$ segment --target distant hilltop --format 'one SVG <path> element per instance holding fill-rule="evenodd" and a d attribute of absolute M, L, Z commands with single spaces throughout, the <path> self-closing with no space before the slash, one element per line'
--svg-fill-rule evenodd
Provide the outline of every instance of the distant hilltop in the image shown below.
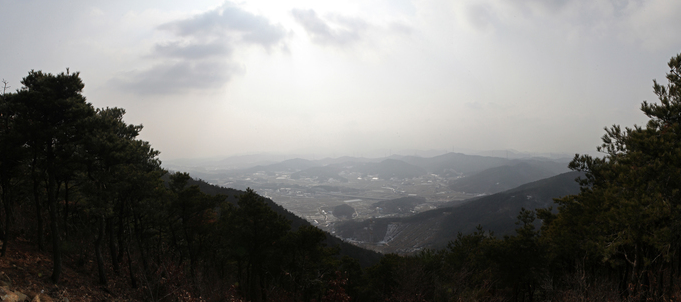
<path fill-rule="evenodd" d="M 257 166 L 264 166 L 295 159 L 302 159 L 329 163 L 349 161 L 372 162 L 379 162 L 388 158 L 415 157 L 430 158 L 452 153 L 456 153 L 508 159 L 546 159 L 563 162 L 568 162 L 574 157 L 574 153 L 558 152 L 525 152 L 512 149 L 496 150 L 477 150 L 462 148 L 453 151 L 443 150 L 424 150 L 408 149 L 391 152 L 393 150 L 368 152 L 369 155 L 350 156 L 344 155 L 326 155 L 302 152 L 298 153 L 281 154 L 271 153 L 258 153 L 223 157 L 193 158 L 163 159 L 163 167 L 173 170 L 200 170 L 211 169 L 230 170 L 245 169 Z"/>

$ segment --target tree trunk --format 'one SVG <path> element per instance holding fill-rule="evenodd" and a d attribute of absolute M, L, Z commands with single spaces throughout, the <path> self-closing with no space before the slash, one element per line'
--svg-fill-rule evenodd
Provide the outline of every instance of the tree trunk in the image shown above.
<path fill-rule="evenodd" d="M 249 261 L 249 262 L 246 267 L 246 278 L 247 282 L 246 284 L 248 296 L 247 297 L 249 300 L 256 301 L 255 296 L 255 287 L 253 273 L 253 263 Z"/>
<path fill-rule="evenodd" d="M 125 202 L 121 202 L 120 205 L 119 211 L 118 228 L 117 236 L 118 246 L 118 251 L 117 258 L 120 262 L 123 258 L 123 254 L 127 249 L 124 238 L 124 232 L 126 229 L 124 225 L 124 220 L 125 214 L 128 214 L 123 210 L 127 207 L 125 207 Z"/>
<path fill-rule="evenodd" d="M 119 275 L 120 271 L 119 263 L 117 255 L 117 250 L 114 233 L 113 226 L 113 219 L 113 217 L 106 218 L 106 227 L 109 240 L 109 248 L 111 260 L 114 272 L 117 275 Z"/>
<path fill-rule="evenodd" d="M 33 182 L 33 189 L 35 205 L 36 209 L 37 227 L 37 236 L 38 246 L 39 250 L 44 251 L 44 242 L 43 225 L 42 208 L 42 204 L 40 200 L 39 180 L 34 177 Z"/>
<path fill-rule="evenodd" d="M 39 178 L 36 175 L 36 166 L 38 163 L 38 156 L 36 151 L 33 151 L 33 158 L 31 164 L 31 173 L 33 184 L 33 192 L 35 205 L 36 209 L 37 227 L 37 234 L 38 247 L 40 251 L 44 251 L 44 241 L 43 226 L 42 209 L 42 205 L 40 201 L 40 192 L 39 188 L 40 182 Z"/>
<path fill-rule="evenodd" d="M 630 296 L 634 296 L 636 294 L 639 287 L 640 275 L 640 250 L 638 244 L 635 244 L 634 251 L 635 255 L 634 256 L 634 260 L 632 263 L 632 269 L 629 282 Z"/>
<path fill-rule="evenodd" d="M 9 181 L 3 178 L 2 189 L 2 201 L 4 206 L 5 214 L 5 221 L 4 230 L 2 231 L 3 239 L 3 244 L 2 249 L 0 252 L 0 257 L 5 257 L 6 253 L 9 242 L 12 238 L 11 234 L 12 224 L 12 217 L 13 219 L 12 210 L 12 205 L 10 193 L 10 188 Z"/>
<path fill-rule="evenodd" d="M 149 276 L 149 266 L 147 258 L 142 242 L 141 235 L 142 231 L 140 226 L 141 222 L 138 221 L 140 220 L 135 214 L 133 210 L 134 220 L 135 236 L 142 261 L 144 272 L 144 276 Z"/>
<path fill-rule="evenodd" d="M 135 289 L 137 288 L 137 283 L 133 269 L 131 256 L 130 255 L 129 247 L 127 245 L 126 248 L 126 253 L 128 261 L 129 277 L 130 277 L 131 285 L 132 288 Z"/>
<path fill-rule="evenodd" d="M 64 183 L 65 189 L 64 203 L 65 202 L 63 214 L 63 223 L 64 227 L 65 240 L 68 240 L 69 236 L 68 235 L 68 225 L 69 205 L 69 182 L 67 177 L 67 179 Z"/>
<path fill-rule="evenodd" d="M 265 279 L 265 275 L 261 273 L 260 276 L 260 284 L 262 301 L 267 301 L 267 291 Z"/>
<path fill-rule="evenodd" d="M 103 242 L 105 235 L 105 219 L 103 215 L 100 215 L 98 219 L 99 229 L 99 234 L 95 242 L 95 247 L 96 259 L 98 268 L 99 276 L 99 280 L 100 284 L 107 286 L 107 279 L 106 277 L 104 263 L 101 246 Z"/>
<path fill-rule="evenodd" d="M 168 219 L 168 227 L 171 233 L 171 235 L 173 239 L 173 244 L 175 248 L 178 252 L 179 254 L 179 258 L 178 265 L 182 266 L 184 259 L 184 252 L 183 252 L 181 247 L 178 242 L 176 234 L 175 234 L 171 219 Z M 160 263 L 160 257 L 158 262 Z M 159 246 L 159 250 L 160 252 L 160 248 Z"/>
<path fill-rule="evenodd" d="M 664 287 L 664 276 L 665 270 L 663 265 L 660 265 L 660 266 L 657 283 L 658 288 L 657 289 L 657 293 L 656 297 L 659 298 L 663 297 L 665 288 Z"/>
<path fill-rule="evenodd" d="M 671 296 L 673 292 L 674 286 L 674 280 L 676 279 L 677 275 L 677 268 L 676 263 L 678 260 L 673 256 L 672 255 L 670 262 L 669 283 L 669 287 L 668 285 L 667 292 L 668 296 Z M 676 253 L 680 252 L 677 246 Z"/>
<path fill-rule="evenodd" d="M 185 225 L 185 224 L 188 220 L 187 219 L 183 219 L 182 224 L 186 242 L 187 242 L 187 252 L 189 255 L 189 259 L 190 273 L 192 284 L 195 284 L 196 279 L 195 278 L 195 271 L 194 273 L 195 268 L 196 256 L 193 251 L 193 247 L 194 243 L 191 236 L 189 234 Z"/>
<path fill-rule="evenodd" d="M 48 186 L 47 191 L 48 207 L 50 218 L 50 227 L 53 250 L 53 273 L 51 278 L 54 283 L 58 283 L 60 278 L 62 265 L 61 252 L 60 231 L 58 225 L 58 217 L 56 189 L 55 171 L 48 171 Z"/>

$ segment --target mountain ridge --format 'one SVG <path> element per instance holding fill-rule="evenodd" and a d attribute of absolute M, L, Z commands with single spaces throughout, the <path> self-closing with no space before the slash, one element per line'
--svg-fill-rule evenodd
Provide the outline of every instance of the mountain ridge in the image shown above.
<path fill-rule="evenodd" d="M 553 206 L 553 198 L 579 193 L 579 185 L 573 180 L 583 174 L 579 172 L 569 172 L 532 182 L 503 192 L 471 199 L 459 205 L 438 208 L 407 217 L 398 217 L 369 219 L 359 222 L 354 221 L 341 223 L 335 226 L 336 233 L 347 240 L 359 243 L 363 246 L 386 253 L 408 253 L 420 250 L 424 248 L 442 248 L 450 241 L 455 239 L 459 232 L 466 234 L 473 232 L 478 225 L 500 236 L 514 233 L 517 216 L 521 208 L 531 210 Z"/>

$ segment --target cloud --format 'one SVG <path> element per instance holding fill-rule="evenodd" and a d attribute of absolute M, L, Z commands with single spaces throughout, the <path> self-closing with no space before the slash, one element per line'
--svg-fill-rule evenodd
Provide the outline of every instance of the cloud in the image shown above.
<path fill-rule="evenodd" d="M 273 24 L 266 18 L 262 16 L 255 15 L 231 4 L 227 1 L 223 6 L 188 19 L 174 21 L 159 26 L 159 29 L 171 32 L 178 36 L 185 37 L 192 37 L 199 36 L 203 37 L 212 36 L 238 36 L 242 42 L 258 44 L 264 47 L 269 48 L 281 42 L 287 34 L 282 26 Z"/>
<path fill-rule="evenodd" d="M 306 31 L 314 43 L 323 45 L 344 46 L 359 41 L 363 33 L 369 26 L 364 20 L 357 18 L 350 18 L 332 14 L 328 15 L 328 21 L 321 19 L 314 10 L 293 9 L 291 12 L 294 18 Z"/>
<path fill-rule="evenodd" d="M 172 40 L 160 42 L 154 45 L 150 54 L 143 58 L 154 61 L 151 68 L 129 72 L 124 78 L 118 78 L 113 81 L 127 91 L 140 95 L 186 93 L 198 90 L 212 90 L 220 88 L 227 84 L 234 76 L 245 72 L 245 68 L 234 61 L 234 50 L 254 45 L 260 46 L 269 52 L 277 45 L 285 49 L 284 40 L 287 34 L 282 26 L 271 22 L 266 18 L 246 11 L 226 1 L 221 7 L 187 18 L 168 22 L 158 26 L 157 30 L 173 34 Z"/>
<path fill-rule="evenodd" d="M 180 42 L 170 42 L 165 44 L 156 44 L 153 51 L 154 55 L 160 55 L 166 57 L 170 57 L 190 59 L 199 59 L 226 56 L 230 56 L 233 50 L 233 48 L 225 43 L 216 42 L 204 43 L 194 43 L 184 44 Z"/>
<path fill-rule="evenodd" d="M 553 14 L 559 12 L 571 3 L 577 3 L 581 1 L 567 0 L 514 0 L 509 3 L 527 12 L 531 12 L 535 14 L 540 14 L 544 13 Z"/>
<path fill-rule="evenodd" d="M 634 1 L 604 0 L 597 1 L 575 0 L 514 0 L 506 1 L 486 0 L 464 0 L 452 5 L 451 13 L 460 20 L 464 21 L 463 25 L 479 32 L 490 32 L 506 37 L 514 33 L 527 36 L 532 35 L 535 40 L 543 35 L 545 39 L 551 39 L 584 45 L 601 43 L 621 43 L 637 45 L 646 51 L 666 51 L 670 48 L 677 47 L 681 41 L 681 36 L 669 29 L 681 27 L 681 18 L 678 18 L 678 13 L 681 9 L 681 2 L 664 0 Z"/>
<path fill-rule="evenodd" d="M 483 30 L 485 29 L 493 23 L 495 18 L 494 13 L 488 5 L 484 3 L 480 3 L 467 7 L 467 18 L 470 23 L 476 28 Z"/>
<path fill-rule="evenodd" d="M 129 91 L 142 95 L 149 95 L 166 94 L 183 93 L 189 90 L 200 90 L 211 89 L 221 86 L 230 80 L 232 76 L 240 74 L 244 72 L 243 68 L 238 65 L 225 62 L 215 61 L 200 61 L 196 62 L 186 61 L 181 61 L 177 62 L 164 62 L 145 70 L 131 72 L 124 79 L 118 78 L 114 80 L 117 85 Z"/>

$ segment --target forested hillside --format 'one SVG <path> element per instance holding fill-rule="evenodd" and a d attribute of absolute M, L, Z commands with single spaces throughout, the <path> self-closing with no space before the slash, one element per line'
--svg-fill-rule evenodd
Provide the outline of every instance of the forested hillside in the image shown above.
<path fill-rule="evenodd" d="M 131 288 L 138 289 L 139 300 L 268 300 L 273 296 L 298 300 L 343 299 L 349 272 L 361 271 L 360 261 L 365 265 L 376 263 L 379 255 L 341 242 L 250 190 L 245 192 L 216 187 L 191 179 L 187 173 L 169 173 L 161 168 L 158 153 L 148 143 L 137 138 L 143 127 L 124 123 L 125 110 L 118 108 L 94 109 L 81 93 L 84 86 L 77 73 L 48 74 L 32 71 L 22 81 L 23 87 L 15 92 L 3 92 L 0 107 L 1 125 L 0 140 L 0 176 L 2 209 L 0 221 L 1 256 L 5 257 L 17 240 L 33 242 L 40 250 L 49 251 L 52 257 L 51 280 L 56 284 L 62 283 L 63 257 L 82 259 L 78 263 L 96 262 L 95 279 L 106 288 L 112 276 L 126 275 Z"/>
<path fill-rule="evenodd" d="M 347 256 L 357 260 L 362 267 L 367 267 L 376 264 L 380 258 L 380 254 L 372 251 L 366 250 L 351 244 L 344 242 L 338 238 L 324 232 L 325 236 L 323 243 L 332 247 L 338 247 L 338 254 L 340 257 Z M 238 206 L 238 197 L 246 192 L 228 188 L 221 187 L 209 184 L 201 180 L 191 179 L 187 182 L 191 185 L 197 185 L 202 192 L 211 195 L 220 195 L 226 198 L 224 200 Z M 306 220 L 299 217 L 267 198 L 263 198 L 265 204 L 275 212 L 284 217 L 290 224 L 292 230 L 296 230 L 301 227 L 311 227 L 312 225 Z"/>
<path fill-rule="evenodd" d="M 422 250 L 426 248 L 436 249 L 445 247 L 448 242 L 456 239 L 458 233 L 469 234 L 476 231 L 476 227 L 480 226 L 499 235 L 511 235 L 515 232 L 517 216 L 520 211 L 527 210 L 531 211 L 552 206 L 554 198 L 579 193 L 579 185 L 575 182 L 576 178 L 583 174 L 576 172 L 569 172 L 523 185 L 516 188 L 495 194 L 470 199 L 462 204 L 453 206 L 446 206 L 405 217 L 394 217 L 370 219 L 359 222 L 353 221 L 344 222 L 336 224 L 336 233 L 341 237 L 363 242 L 382 252 L 406 253 Z M 406 208 L 406 203 L 418 201 L 417 197 L 408 197 L 387 202 L 397 203 L 391 207 L 401 206 Z M 386 204 L 385 200 L 378 204 Z M 384 211 L 388 212 L 390 206 Z"/>
<path fill-rule="evenodd" d="M 567 165 L 561 163 L 545 161 L 518 161 L 507 165 L 491 168 L 469 176 L 457 179 L 451 182 L 450 188 L 457 191 L 472 193 L 487 194 L 493 194 L 508 190 L 524 184 L 553 176 L 559 173 L 568 172 Z"/>

